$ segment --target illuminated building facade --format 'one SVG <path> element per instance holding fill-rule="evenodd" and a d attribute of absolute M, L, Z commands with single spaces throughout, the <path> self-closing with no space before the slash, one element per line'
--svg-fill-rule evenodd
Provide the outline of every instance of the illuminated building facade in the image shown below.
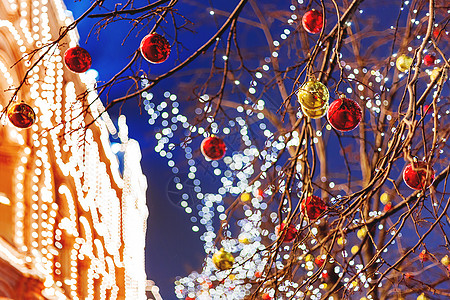
<path fill-rule="evenodd" d="M 73 30 L 57 45 L 42 48 L 40 55 L 49 49 L 40 63 L 31 70 L 27 81 L 18 94 L 17 101 L 23 101 L 32 106 L 37 114 L 37 122 L 29 129 L 19 129 L 10 124 L 4 114 L 0 131 L 0 299 L 145 299 L 146 281 L 144 258 L 146 223 L 148 213 L 145 194 L 147 186 L 140 164 L 141 153 L 137 142 L 128 138 L 125 117 L 120 116 L 118 130 L 112 123 L 94 92 L 78 97 L 87 90 L 94 90 L 95 78 L 91 71 L 78 75 L 67 70 L 63 63 L 63 54 L 66 49 L 77 45 L 77 32 Z M 57 38 L 61 27 L 69 25 L 73 21 L 60 0 L 0 0 L 0 87 L 3 92 L 0 98 L 0 110 L 6 106 L 13 93 L 5 90 L 17 87 L 34 60 L 25 54 L 48 43 Z M 110 136 L 118 137 L 120 141 L 113 150 L 123 152 L 123 167 L 119 168 L 118 160 L 111 147 Z M 85 114 L 86 103 L 92 103 L 89 113 Z M 86 129 L 80 129 L 95 119 L 94 123 Z M 21 62 L 10 68 L 22 58 Z"/>

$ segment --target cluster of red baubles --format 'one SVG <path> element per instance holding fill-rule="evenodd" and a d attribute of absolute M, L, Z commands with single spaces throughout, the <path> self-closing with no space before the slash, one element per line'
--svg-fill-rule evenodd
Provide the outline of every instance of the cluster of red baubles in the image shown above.
<path fill-rule="evenodd" d="M 166 61 L 170 54 L 171 48 L 170 44 L 167 39 L 160 35 L 156 33 L 151 33 L 144 37 L 141 41 L 140 48 L 139 48 L 142 55 L 146 60 L 152 63 L 157 64 Z M 70 71 L 77 73 L 84 73 L 90 68 L 92 64 L 92 60 L 90 55 L 87 50 L 81 47 L 77 46 L 69 49 L 65 52 L 64 56 L 64 60 L 65 64 Z"/>
<path fill-rule="evenodd" d="M 301 210 L 304 215 L 308 217 L 309 220 L 315 220 L 321 216 L 327 209 L 326 203 L 319 197 L 314 195 L 308 197 L 302 201 L 301 206 Z M 296 238 L 298 234 L 298 230 L 296 228 L 293 224 L 285 225 L 287 223 L 283 222 L 275 227 L 275 233 L 277 237 L 281 237 L 283 243 L 288 243 L 292 241 Z"/>
<path fill-rule="evenodd" d="M 152 33 L 144 37 L 141 42 L 140 50 L 144 58 L 151 63 L 161 63 L 168 59 L 170 52 L 170 44 L 164 37 L 156 33 Z M 75 73 L 83 73 L 90 69 L 92 65 L 92 59 L 88 51 L 81 47 L 77 46 L 68 49 L 64 54 L 64 63 L 69 70 Z M 27 128 L 34 124 L 36 117 L 35 113 L 32 107 L 25 103 L 15 103 L 7 110 L 7 115 L 11 123 L 18 128 Z M 214 157 L 218 154 L 213 153 L 213 157 Z M 219 158 L 212 158 L 213 159 L 221 159 Z"/>

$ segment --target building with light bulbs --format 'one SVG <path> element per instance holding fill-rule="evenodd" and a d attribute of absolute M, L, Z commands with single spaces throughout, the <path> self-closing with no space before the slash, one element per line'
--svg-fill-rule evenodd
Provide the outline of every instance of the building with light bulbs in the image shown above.
<path fill-rule="evenodd" d="M 136 141 L 129 139 L 125 117 L 120 116 L 117 128 L 109 118 L 95 92 L 95 72 L 76 74 L 67 70 L 63 62 L 64 50 L 77 45 L 78 38 L 76 30 L 71 30 L 59 45 L 53 45 L 40 63 L 31 69 L 26 83 L 19 91 L 16 101 L 23 101 L 34 108 L 37 118 L 36 123 L 26 130 L 12 125 L 4 113 L 1 118 L 0 133 L 0 299 L 146 299 L 146 277 L 144 263 L 146 224 L 148 213 L 145 196 L 147 185 L 140 164 L 140 148 Z M 0 98 L 0 110 L 4 109 L 29 68 L 37 57 L 25 56 L 32 50 L 46 45 L 57 38 L 61 28 L 74 22 L 61 0 L 0 0 L 0 87 L 3 92 Z M 119 164 L 110 142 L 112 136 L 121 140 L 114 147 L 123 154 L 123 169 Z M 92 103 L 87 114 L 86 103 Z M 38 54 L 43 54 L 48 48 L 44 47 Z M 87 129 L 82 129 L 96 119 Z"/>

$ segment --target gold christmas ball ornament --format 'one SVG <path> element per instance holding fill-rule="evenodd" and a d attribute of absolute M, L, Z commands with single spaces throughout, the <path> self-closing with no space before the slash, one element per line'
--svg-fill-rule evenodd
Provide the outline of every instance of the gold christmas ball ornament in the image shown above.
<path fill-rule="evenodd" d="M 329 92 L 326 86 L 320 82 L 315 80 L 310 80 L 301 86 L 298 92 L 297 97 L 298 95 L 298 100 L 302 106 L 302 108 L 309 110 L 322 110 L 326 111 L 325 107 L 328 106 L 329 96 Z"/>
<path fill-rule="evenodd" d="M 242 193 L 240 199 L 242 200 L 240 201 L 246 202 L 251 200 L 252 198 L 251 194 L 249 193 Z"/>
<path fill-rule="evenodd" d="M 417 300 L 428 300 L 428 299 L 423 292 L 422 294 L 420 294 L 417 298 Z"/>
<path fill-rule="evenodd" d="M 317 119 L 323 117 L 327 112 L 329 106 L 327 105 L 323 106 L 325 107 L 316 110 L 312 110 L 305 108 L 307 107 L 302 106 L 302 110 L 304 114 L 313 119 Z"/>
<path fill-rule="evenodd" d="M 314 260 L 314 256 L 310 254 L 307 254 L 304 258 L 305 262 L 313 261 Z"/>
<path fill-rule="evenodd" d="M 431 81 L 433 81 L 438 77 L 440 72 L 440 68 L 434 68 L 431 72 L 430 77 Z"/>
<path fill-rule="evenodd" d="M 226 251 L 222 248 L 219 251 L 215 252 L 213 256 L 212 255 L 212 260 L 217 269 L 222 270 L 227 270 L 231 269 L 233 265 L 235 260 L 232 254 L 231 253 Z"/>
<path fill-rule="evenodd" d="M 347 244 L 347 240 L 343 237 L 339 237 L 337 240 L 338 245 L 342 246 L 346 244 Z"/>
<path fill-rule="evenodd" d="M 360 240 L 364 239 L 367 234 L 368 231 L 366 227 L 363 227 L 357 231 L 357 236 Z"/>
<path fill-rule="evenodd" d="M 396 65 L 397 69 L 401 72 L 405 72 L 409 69 L 413 62 L 413 58 L 410 57 L 404 54 L 403 54 L 399 56 L 396 61 Z"/>
<path fill-rule="evenodd" d="M 430 76 L 430 80 L 433 81 L 438 77 L 440 72 L 441 72 L 442 68 L 435 68 L 431 71 Z M 444 80 L 445 82 L 448 78 L 447 74 L 444 73 Z"/>
<path fill-rule="evenodd" d="M 386 193 L 383 193 L 380 197 L 380 201 L 385 205 L 390 202 L 390 198 L 388 193 L 384 192 Z"/>
<path fill-rule="evenodd" d="M 448 256 L 449 255 L 445 255 L 441 260 L 441 263 L 445 266 L 449 266 L 450 264 L 450 260 Z"/>

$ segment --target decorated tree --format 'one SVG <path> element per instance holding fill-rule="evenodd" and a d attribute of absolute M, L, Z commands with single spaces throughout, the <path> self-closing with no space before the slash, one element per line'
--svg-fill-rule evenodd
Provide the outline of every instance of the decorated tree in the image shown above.
<path fill-rule="evenodd" d="M 125 23 L 123 35 L 149 33 L 131 51 L 131 59 L 116 75 L 96 87 L 97 101 L 103 100 L 107 110 L 137 98 L 147 112 L 158 143 L 155 150 L 168 161 L 174 175 L 170 197 L 190 214 L 194 231 L 202 230 L 206 258 L 201 270 L 177 280 L 175 290 L 178 299 L 447 299 L 450 295 L 448 194 L 449 161 L 447 154 L 449 95 L 447 76 L 449 68 L 449 7 L 445 0 L 385 2 L 363 1 L 269 1 L 245 0 L 205 7 L 200 1 L 188 9 L 177 1 L 160 0 L 141 6 L 132 1 L 115 5 L 97 1 L 79 18 L 62 30 L 60 38 L 24 56 L 30 70 L 40 65 L 43 56 L 57 47 L 65 51 L 64 36 L 88 17 L 98 20 L 93 32 L 107 31 L 116 22 Z M 28 72 L 4 111 L 16 126 L 30 122 L 29 107 L 18 107 L 14 102 L 28 80 Z M 66 50 L 65 65 L 74 72 L 86 72 L 92 59 L 78 48 Z M 123 96 L 111 97 L 108 90 L 116 84 L 127 85 Z M 90 114 L 89 90 L 77 96 L 85 106 L 84 114 Z M 166 80 L 172 84 L 170 91 L 160 91 L 157 86 Z M 193 50 L 182 47 L 194 37 L 198 42 Z M 202 28 L 201 38 L 194 32 Z M 210 19 L 204 17 L 206 8 Z"/>

